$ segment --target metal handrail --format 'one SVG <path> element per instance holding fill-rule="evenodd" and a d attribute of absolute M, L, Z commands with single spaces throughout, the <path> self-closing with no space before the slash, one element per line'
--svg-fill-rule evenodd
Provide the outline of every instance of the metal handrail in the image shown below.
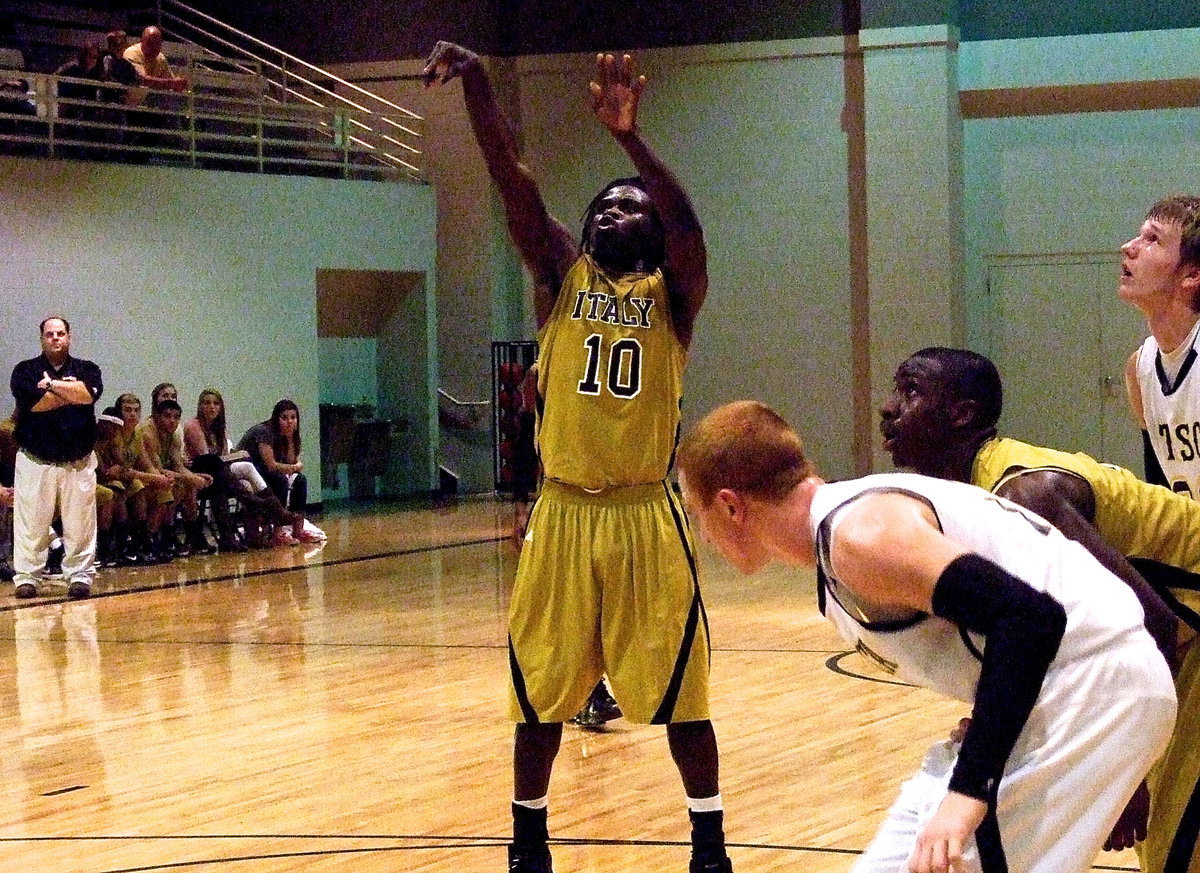
<path fill-rule="evenodd" d="M 366 135 L 372 134 L 415 157 L 422 153 L 417 146 L 395 138 L 400 135 L 419 141 L 423 134 L 415 127 L 424 120 L 420 116 L 389 100 L 221 21 L 178 0 L 157 0 L 158 22 L 168 36 L 205 48 L 207 42 L 236 54 L 231 60 L 252 60 L 262 66 L 267 82 L 280 93 L 280 99 L 287 103 L 289 98 L 320 106 L 328 105 L 298 90 L 297 85 L 323 95 L 342 107 L 358 111 L 354 115 L 346 117 L 346 123 Z M 380 161 L 398 162 L 419 172 L 410 162 L 390 154 L 387 149 L 370 145 L 380 151 Z M 323 82 L 351 91 L 359 100 L 353 99 L 326 86 Z M 388 127 L 397 136 L 391 136 L 375 129 L 371 122 Z M 280 79 L 272 79 L 266 71 L 273 71 Z M 220 32 L 205 30 L 203 22 Z M 252 48 L 232 41 L 236 39 L 249 44 Z M 343 130 L 343 136 L 354 136 Z M 311 74 L 305 76 L 297 68 Z M 399 114 L 401 120 L 390 116 Z M 188 16 L 201 21 L 188 20 Z"/>
<path fill-rule="evenodd" d="M 486 418 L 492 404 L 490 400 L 474 401 L 461 400 L 450 395 L 445 389 L 438 387 L 436 391 L 438 399 L 438 410 L 439 420 L 442 424 L 465 430 L 475 429 L 489 419 Z"/>
<path fill-rule="evenodd" d="M 440 386 L 437 390 L 438 396 L 442 397 L 449 401 L 453 406 L 460 407 L 490 407 L 492 401 L 488 399 L 477 401 L 473 401 L 461 400 L 452 396 L 452 395 Z"/>
<path fill-rule="evenodd" d="M 391 154 L 381 155 L 375 145 L 357 136 L 331 136 L 328 131 L 336 114 L 348 119 L 356 110 L 274 102 L 206 93 L 149 92 L 169 105 L 134 104 L 58 94 L 60 83 L 90 88 L 98 96 L 120 92 L 146 94 L 145 87 L 0 68 L 0 78 L 22 79 L 30 85 L 29 92 L 11 94 L 12 104 L 24 103 L 28 111 L 6 111 L 0 102 L 0 143 L 54 157 L 62 155 L 110 160 L 154 156 L 195 166 L 208 162 L 245 167 L 253 164 L 259 173 L 278 168 L 305 170 L 336 170 L 346 177 L 401 178 L 420 181 L 417 168 Z M 322 132 L 322 139 L 286 136 L 290 129 Z M 143 144 L 143 134 L 154 140 L 152 145 Z M 254 154 L 238 151 L 238 147 L 250 147 Z"/>
<path fill-rule="evenodd" d="M 161 16 L 163 7 L 177 7 L 213 23 L 254 44 L 267 49 L 285 59 L 318 73 L 321 77 L 329 79 L 388 107 L 414 120 L 423 120 L 422 117 L 356 84 L 343 79 L 331 72 L 281 50 L 264 41 L 244 32 L 177 0 L 158 0 Z M 176 16 L 171 16 L 177 20 L 183 21 Z"/>

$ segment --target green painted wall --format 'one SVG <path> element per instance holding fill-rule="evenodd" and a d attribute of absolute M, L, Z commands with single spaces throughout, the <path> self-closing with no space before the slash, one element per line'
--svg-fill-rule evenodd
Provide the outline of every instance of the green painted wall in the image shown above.
<path fill-rule="evenodd" d="M 967 121 L 964 125 L 964 175 L 966 182 L 967 279 L 965 288 L 973 345 L 987 347 L 986 260 L 1009 254 L 1113 250 L 1129 237 L 1149 205 L 1160 196 L 1177 190 L 1200 191 L 1200 171 L 1190 159 L 1200 119 L 1200 109 L 1116 112 Z M 1166 78 L 1200 75 L 1200 58 L 1194 50 L 1200 30 L 1019 40 L 962 47 L 963 87 L 979 88 Z"/>
<path fill-rule="evenodd" d="M 435 210 L 430 187 L 62 161 L 0 158 L 0 300 L 0 367 L 38 353 L 37 323 L 48 313 L 63 311 L 72 322 L 75 352 L 100 364 L 105 374 L 105 404 L 124 391 L 135 391 L 147 403 L 150 388 L 161 381 L 175 381 L 188 417 L 201 388 L 216 386 L 226 398 L 230 431 L 237 435 L 268 415 L 276 399 L 290 396 L 300 406 L 312 500 L 320 500 L 318 405 L 321 393 L 315 298 L 316 270 L 327 268 L 433 271 Z M 417 422 L 407 466 L 397 475 L 412 491 L 432 488 L 437 433 L 433 402 L 436 355 L 431 311 L 425 335 L 413 355 L 414 389 L 400 412 Z"/>
<path fill-rule="evenodd" d="M 711 288 L 697 325 L 685 382 L 685 426 L 719 403 L 740 397 L 757 397 L 775 406 L 808 435 L 820 468 L 835 476 L 851 473 L 851 371 L 846 137 L 840 127 L 843 98 L 841 39 L 642 52 L 638 59 L 650 78 L 639 119 L 647 138 L 687 185 L 702 221 L 709 249 Z M 612 177 L 628 173 L 627 158 L 590 116 L 585 94 L 593 62 L 586 54 L 522 59 L 522 112 L 528 161 L 540 181 L 551 211 L 572 227 L 599 186 Z"/>

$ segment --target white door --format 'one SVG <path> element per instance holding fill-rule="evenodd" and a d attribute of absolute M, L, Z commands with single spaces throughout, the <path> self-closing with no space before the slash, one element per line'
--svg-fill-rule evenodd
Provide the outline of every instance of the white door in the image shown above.
<path fill-rule="evenodd" d="M 1146 326 L 1141 314 L 1116 296 L 1119 256 L 1113 251 L 1064 255 L 1042 255 L 997 258 L 987 267 L 992 310 L 991 357 L 999 368 L 1004 386 L 1004 410 L 1000 428 L 1002 434 L 1056 449 L 1086 452 L 1101 460 L 1125 466 L 1142 475 L 1141 438 L 1127 410 L 1123 384 L 1124 361 L 1145 336 Z"/>

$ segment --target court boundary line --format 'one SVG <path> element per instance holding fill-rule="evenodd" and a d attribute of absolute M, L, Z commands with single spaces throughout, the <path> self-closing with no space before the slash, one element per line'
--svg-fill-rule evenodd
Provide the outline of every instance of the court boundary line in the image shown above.
<path fill-rule="evenodd" d="M 195 835 L 178 836 L 114 835 L 68 837 L 0 837 L 0 844 L 26 842 L 86 842 L 105 841 L 158 842 L 206 839 L 318 839 L 325 842 L 334 839 L 369 839 L 419 842 L 413 845 L 378 845 L 341 849 L 312 849 L 167 862 L 140 866 L 108 869 L 102 873 L 148 873 L 223 863 L 285 859 L 289 857 L 311 857 L 373 853 L 384 851 L 421 851 L 433 849 L 493 849 L 509 843 L 509 837 L 419 835 L 302 835 L 294 833 L 245 833 L 241 835 Z M 550 845 L 593 845 L 597 847 L 636 847 L 689 848 L 691 843 L 674 839 L 618 839 L 575 837 L 551 837 Z M 828 855 L 863 855 L 863 850 L 829 846 L 726 842 L 726 848 Z M 1138 867 L 1110 865 L 1093 865 L 1093 871 L 1114 871 L 1118 873 L 1138 873 Z"/>
<path fill-rule="evenodd" d="M 469 848 L 494 848 L 506 845 L 510 838 L 472 835 L 344 834 L 246 834 L 192 835 L 88 835 L 72 837 L 0 837 L 0 844 L 24 842 L 148 841 L 247 840 L 276 840 L 281 839 L 433 841 L 423 845 L 379 846 L 270 853 L 194 860 L 108 870 L 103 873 L 150 873 L 154 871 L 192 867 L 208 864 L 236 863 L 248 861 L 364 853 Z M 549 839 L 550 845 L 587 846 L 688 848 L 689 841 L 558 837 Z M 727 848 L 738 849 L 842 855 L 861 855 L 863 850 L 832 846 L 828 847 L 763 843 L 727 842 Z M 1124 873 L 1137 873 L 1138 867 L 1098 864 L 1089 869 Z"/>
<path fill-rule="evenodd" d="M 500 542 L 508 539 L 507 535 L 487 538 L 432 545 L 314 562 L 297 567 L 279 567 L 187 579 L 133 586 L 112 591 L 93 592 L 88 600 L 95 600 L 133 594 L 184 588 L 207 583 L 245 580 L 287 573 L 304 572 L 314 568 L 334 567 L 346 564 L 421 554 L 462 547 Z M 0 613 L 32 608 L 50 604 L 75 602 L 68 599 L 64 593 L 61 597 L 41 597 L 30 601 L 0 605 Z"/>

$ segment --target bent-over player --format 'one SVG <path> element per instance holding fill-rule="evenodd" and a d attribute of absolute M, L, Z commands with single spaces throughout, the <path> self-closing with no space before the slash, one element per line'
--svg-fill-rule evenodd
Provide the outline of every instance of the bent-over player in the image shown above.
<path fill-rule="evenodd" d="M 855 871 L 1072 873 L 1088 870 L 1128 799 L 1169 740 L 1175 714 L 1175 696 L 1166 662 L 1143 624 L 1143 612 L 1131 589 L 1087 552 L 1037 515 L 973 486 L 910 474 L 883 474 L 829 484 L 817 477 L 797 435 L 777 413 L 758 402 L 743 401 L 719 408 L 705 417 L 681 444 L 678 458 L 682 491 L 704 535 L 742 572 L 754 572 L 772 559 L 817 569 L 820 608 L 847 641 L 905 679 L 971 704 L 974 718 L 928 820 L 888 819 Z"/>

